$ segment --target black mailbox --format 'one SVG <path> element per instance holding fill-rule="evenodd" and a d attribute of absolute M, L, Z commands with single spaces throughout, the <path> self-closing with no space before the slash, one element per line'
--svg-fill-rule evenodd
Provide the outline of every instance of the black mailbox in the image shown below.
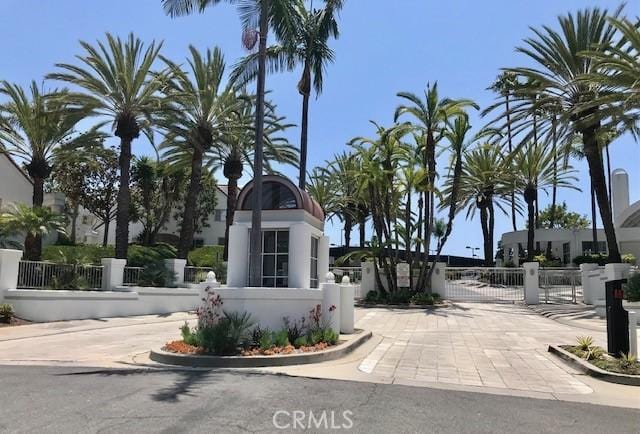
<path fill-rule="evenodd" d="M 623 308 L 622 303 L 624 295 L 623 284 L 627 283 L 627 279 L 607 281 L 605 285 L 606 295 L 607 340 L 608 342 L 608 352 L 615 357 L 620 357 L 621 354 L 627 354 L 629 351 L 629 323 L 628 312 Z"/>

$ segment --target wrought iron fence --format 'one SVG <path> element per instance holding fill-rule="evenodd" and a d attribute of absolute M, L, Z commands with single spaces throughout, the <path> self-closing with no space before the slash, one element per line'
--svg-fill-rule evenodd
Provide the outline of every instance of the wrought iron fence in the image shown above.
<path fill-rule="evenodd" d="M 475 267 L 447 267 L 445 271 L 445 292 L 444 297 L 451 300 L 458 301 L 485 302 L 519 302 L 524 300 L 524 270 L 520 268 L 495 267 L 491 268 Z"/>
<path fill-rule="evenodd" d="M 206 281 L 207 275 L 210 271 L 214 271 L 213 268 L 207 267 L 197 267 L 187 266 L 184 270 L 184 283 L 200 283 Z"/>
<path fill-rule="evenodd" d="M 144 269 L 143 267 L 125 267 L 123 275 L 123 286 L 133 286 L 137 285 L 140 279 L 140 275 Z"/>
<path fill-rule="evenodd" d="M 557 304 L 568 303 L 576 303 L 583 295 L 581 277 L 581 273 L 579 269 L 574 268 L 570 269 L 539 269 L 539 291 L 540 301 L 546 303 L 553 303 Z"/>
<path fill-rule="evenodd" d="M 99 289 L 102 285 L 103 266 L 63 264 L 39 261 L 28 261 L 24 260 L 19 262 L 17 288 L 28 289 Z"/>
<path fill-rule="evenodd" d="M 340 282 L 344 276 L 348 276 L 352 283 L 357 283 L 361 282 L 362 278 L 362 267 L 330 267 L 330 271 L 334 274 L 336 278 L 336 282 Z"/>

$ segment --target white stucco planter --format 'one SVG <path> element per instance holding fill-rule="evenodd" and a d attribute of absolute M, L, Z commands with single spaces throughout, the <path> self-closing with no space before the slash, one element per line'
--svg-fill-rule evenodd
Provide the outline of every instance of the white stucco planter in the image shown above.
<path fill-rule="evenodd" d="M 636 322 L 639 326 L 640 324 L 640 301 L 633 302 L 625 301 L 627 300 L 623 301 L 623 308 L 628 311 L 634 311 L 637 313 L 636 318 Z"/>

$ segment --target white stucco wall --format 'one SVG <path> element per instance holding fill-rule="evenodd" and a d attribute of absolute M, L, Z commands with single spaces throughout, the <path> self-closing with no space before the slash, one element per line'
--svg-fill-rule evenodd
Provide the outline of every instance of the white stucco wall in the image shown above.
<path fill-rule="evenodd" d="M 0 154 L 0 204 L 2 208 L 6 207 L 9 203 L 22 203 L 30 205 L 32 202 L 33 186 L 31 183 L 10 160 L 8 156 L 4 154 Z"/>

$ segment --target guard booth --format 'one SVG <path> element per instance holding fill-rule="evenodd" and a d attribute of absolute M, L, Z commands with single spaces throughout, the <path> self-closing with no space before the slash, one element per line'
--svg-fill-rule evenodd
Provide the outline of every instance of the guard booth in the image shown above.
<path fill-rule="evenodd" d="M 320 283 L 324 282 L 329 269 L 329 239 L 324 234 L 324 214 L 319 204 L 287 178 L 275 175 L 264 175 L 263 179 L 262 196 L 262 250 L 260 255 L 262 274 L 262 288 L 319 288 Z M 238 199 L 238 205 L 229 234 L 229 248 L 227 278 L 227 287 L 244 287 L 248 286 L 251 219 L 253 204 L 253 180 L 241 190 Z"/>

